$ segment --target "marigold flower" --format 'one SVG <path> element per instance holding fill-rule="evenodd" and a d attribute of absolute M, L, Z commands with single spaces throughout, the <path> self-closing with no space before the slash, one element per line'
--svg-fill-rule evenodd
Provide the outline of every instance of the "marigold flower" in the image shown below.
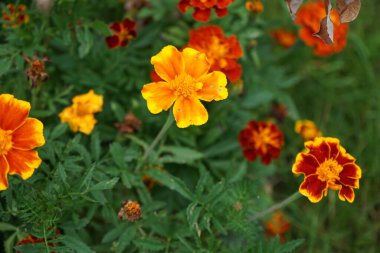
<path fill-rule="evenodd" d="M 95 94 L 93 90 L 90 90 L 87 94 L 79 95 L 73 98 L 73 105 L 70 106 L 64 109 L 59 115 L 62 123 L 67 122 L 73 132 L 81 132 L 87 135 L 91 133 L 97 121 L 94 116 L 94 113 L 101 112 L 103 104 L 103 96 Z"/>
<path fill-rule="evenodd" d="M 307 120 L 297 120 L 295 126 L 295 132 L 301 135 L 305 141 L 312 140 L 317 137 L 320 137 L 322 134 L 320 130 L 313 121 Z"/>
<path fill-rule="evenodd" d="M 246 1 L 245 6 L 247 10 L 255 14 L 256 14 L 260 13 L 264 11 L 264 7 L 263 3 L 259 0 L 254 0 L 252 1 L 248 0 L 250 1 Z"/>
<path fill-rule="evenodd" d="M 228 11 L 227 7 L 235 0 L 181 0 L 178 5 L 179 8 L 182 13 L 185 13 L 188 9 L 192 7 L 194 8 L 193 17 L 195 20 L 203 22 L 207 22 L 210 18 L 211 14 L 211 10 L 214 9 L 218 17 L 223 17 L 227 15 Z"/>
<path fill-rule="evenodd" d="M 19 246 L 27 244 L 38 244 L 43 243 L 44 246 L 45 244 L 45 239 L 41 238 L 38 238 L 32 235 L 28 235 L 27 237 L 19 241 L 16 245 L 17 246 Z M 49 247 L 52 247 L 57 246 L 54 243 L 48 242 Z M 56 235 L 57 235 L 61 234 L 60 230 L 56 229 L 58 230 L 54 231 Z M 55 253 L 55 251 L 50 251 L 50 253 Z M 17 253 L 19 253 L 18 251 Z"/>
<path fill-rule="evenodd" d="M 283 135 L 279 128 L 274 123 L 268 122 L 264 122 L 250 121 L 247 125 L 239 134 L 239 142 L 243 150 L 243 153 L 247 160 L 251 161 L 255 160 L 257 156 L 261 156 L 261 162 L 264 164 L 269 164 L 272 159 L 279 157 L 284 141 Z"/>
<path fill-rule="evenodd" d="M 211 70 L 213 71 L 217 70 L 223 72 L 232 83 L 240 79 L 242 72 L 242 68 L 238 61 L 238 59 L 244 55 L 239 42 L 235 34 L 230 37 L 226 37 L 221 27 L 213 25 L 208 25 L 192 30 L 189 35 L 190 39 L 189 40 L 188 46 L 201 52 L 206 54 L 207 58 L 211 65 Z"/>
<path fill-rule="evenodd" d="M 293 46 L 295 44 L 297 37 L 295 33 L 294 32 L 285 30 L 285 29 L 280 28 L 275 30 L 271 33 L 273 37 L 277 42 L 280 45 L 285 48 L 289 48 Z"/>
<path fill-rule="evenodd" d="M 341 24 L 340 22 L 339 15 L 337 11 L 333 9 L 331 12 L 331 19 L 334 25 L 334 42 L 332 45 L 328 45 L 323 42 L 323 40 L 313 35 L 320 31 L 320 23 L 323 18 L 326 17 L 325 5 L 324 2 L 317 1 L 319 2 L 310 2 L 303 5 L 301 7 L 298 11 L 295 23 L 301 26 L 299 33 L 300 38 L 309 46 L 314 47 L 314 54 L 318 56 L 327 56 L 342 51 L 346 44 L 346 37 L 348 30 L 348 24 Z"/>
<path fill-rule="evenodd" d="M 110 28 L 114 35 L 106 37 L 106 42 L 109 48 L 125 47 L 131 40 L 137 36 L 136 27 L 136 23 L 128 18 L 127 18 L 120 22 L 115 22 L 110 25 Z"/>
<path fill-rule="evenodd" d="M 359 166 L 355 164 L 356 159 L 346 152 L 346 151 L 340 144 L 338 139 L 327 137 L 318 137 L 311 141 L 305 142 L 306 152 L 302 152 L 297 155 L 296 160 L 292 168 L 292 172 L 295 174 L 304 174 L 305 177 L 303 182 L 299 188 L 300 193 L 308 198 L 311 202 L 315 203 L 320 201 L 322 197 L 327 195 L 329 189 L 334 190 L 339 190 L 339 199 L 343 201 L 347 200 L 350 204 L 354 201 L 355 195 L 353 189 L 359 189 L 359 180 L 361 177 L 361 170 Z"/>
<path fill-rule="evenodd" d="M 131 112 L 130 112 L 126 114 L 124 118 L 124 122 L 120 123 L 116 123 L 116 128 L 118 128 L 119 132 L 124 133 L 129 133 L 127 134 L 133 133 L 139 130 L 141 126 L 141 120 L 140 120 Z"/>
<path fill-rule="evenodd" d="M 29 15 L 25 14 L 25 12 L 27 8 L 25 5 L 19 4 L 21 5 L 7 4 L 6 6 L 7 10 L 2 12 L 2 20 L 6 21 L 7 22 L 3 23 L 3 27 L 10 27 L 14 28 L 18 27 L 23 24 L 25 24 L 29 22 Z"/>
<path fill-rule="evenodd" d="M 29 102 L 15 99 L 13 95 L 3 94 L 0 97 L 0 190 L 4 190 L 8 188 L 8 174 L 12 175 L 17 174 L 24 180 L 28 179 L 41 164 L 41 160 L 34 148 L 39 147 L 45 144 L 45 141 L 43 133 L 43 126 L 42 122 L 34 118 L 28 117 L 31 108 Z"/>
<path fill-rule="evenodd" d="M 144 85 L 142 91 L 142 96 L 147 102 L 147 106 L 150 112 L 154 114 L 158 114 L 163 110 L 168 110 L 174 103 L 173 113 L 178 127 L 183 128 L 193 125 L 201 125 L 206 123 L 208 119 L 208 115 L 207 111 L 200 101 L 201 100 L 209 102 L 213 100 L 217 101 L 222 100 L 227 98 L 228 94 L 226 87 L 227 82 L 226 77 L 222 72 L 216 71 L 209 73 L 210 65 L 205 54 L 191 48 L 185 48 L 181 53 L 173 46 L 166 46 L 156 55 L 151 58 L 151 62 L 154 66 L 155 72 L 164 80 L 159 82 L 154 82 Z"/>
<path fill-rule="evenodd" d="M 283 243 L 285 240 L 285 234 L 291 227 L 291 225 L 286 217 L 279 210 L 272 215 L 271 220 L 270 220 L 265 223 L 266 233 L 268 236 L 272 237 L 276 236 L 280 236 L 280 239 Z"/>
<path fill-rule="evenodd" d="M 120 210 L 118 214 L 118 217 L 121 221 L 123 218 L 127 218 L 129 221 L 133 222 L 139 220 L 141 216 L 141 207 L 139 203 L 129 200 L 124 202 L 123 201 L 123 206 Z"/>
<path fill-rule="evenodd" d="M 32 57 L 35 59 L 31 60 L 28 56 L 24 55 L 23 56 L 25 59 L 30 65 L 26 72 L 27 79 L 31 81 L 31 86 L 32 88 L 36 88 L 38 86 L 39 82 L 43 82 L 47 80 L 49 76 L 48 75 L 45 70 L 45 63 L 49 60 L 45 57 L 40 60 L 36 56 Z"/>

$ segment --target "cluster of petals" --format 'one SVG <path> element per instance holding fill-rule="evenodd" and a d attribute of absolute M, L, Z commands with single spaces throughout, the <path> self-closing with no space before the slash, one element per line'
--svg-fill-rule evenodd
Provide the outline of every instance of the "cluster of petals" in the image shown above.
<path fill-rule="evenodd" d="M 331 19 L 334 25 L 334 43 L 330 45 L 325 44 L 322 39 L 318 38 L 314 34 L 320 31 L 320 23 L 322 19 L 326 17 L 325 3 L 321 1 L 316 2 L 312 2 L 306 3 L 302 5 L 297 14 L 295 22 L 301 27 L 299 34 L 300 38 L 309 46 L 314 47 L 314 54 L 318 56 L 327 56 L 342 51 L 346 44 L 346 38 L 348 30 L 348 24 L 341 24 L 340 22 L 339 15 L 337 11 L 333 9 L 331 13 Z"/>
<path fill-rule="evenodd" d="M 282 212 L 278 211 L 277 211 L 272 215 L 271 219 L 266 222 L 265 225 L 266 234 L 271 237 L 279 236 L 281 241 L 284 242 L 285 240 L 285 234 L 291 227 L 291 225 L 288 220 L 283 214 Z"/>
<path fill-rule="evenodd" d="M 181 0 L 178 4 L 178 6 L 181 12 L 184 13 L 190 8 L 192 7 L 194 8 L 193 17 L 195 20 L 203 22 L 207 22 L 210 18 L 211 14 L 211 10 L 214 9 L 218 17 L 222 17 L 228 15 L 228 11 L 227 7 L 235 0 Z"/>
<path fill-rule="evenodd" d="M 6 7 L 7 9 L 2 12 L 2 20 L 5 21 L 2 26 L 5 27 L 10 27 L 14 28 L 27 23 L 29 22 L 29 15 L 25 14 L 25 12 L 27 8 L 25 5 L 19 4 L 21 5 L 7 4 Z"/>
<path fill-rule="evenodd" d="M 283 134 L 276 124 L 270 122 L 266 122 L 250 121 L 247 125 L 239 134 L 239 142 L 243 150 L 243 153 L 246 159 L 250 161 L 254 161 L 259 155 L 263 164 L 269 164 L 271 160 L 279 157 L 284 141 Z"/>
<path fill-rule="evenodd" d="M 295 33 L 282 28 L 280 28 L 271 32 L 272 37 L 276 40 L 279 45 L 285 48 L 289 48 L 292 47 L 295 43 L 297 39 L 297 37 Z"/>
<path fill-rule="evenodd" d="M 264 6 L 261 0 L 247 0 L 245 4 L 246 9 L 254 14 L 256 14 L 260 13 L 264 11 Z"/>
<path fill-rule="evenodd" d="M 115 22 L 110 25 L 110 28 L 113 34 L 110 36 L 106 37 L 106 42 L 109 48 L 114 49 L 112 48 L 124 47 L 128 45 L 130 41 L 136 37 L 137 36 L 136 27 L 136 22 L 133 21 L 127 18 L 126 17 L 123 21 L 119 22 Z"/>
<path fill-rule="evenodd" d="M 302 136 L 302 138 L 306 141 L 315 139 L 317 137 L 323 136 L 321 131 L 313 121 L 309 120 L 297 120 L 295 124 L 295 132 Z"/>
<path fill-rule="evenodd" d="M 94 113 L 101 112 L 103 105 L 103 96 L 95 94 L 93 90 L 90 90 L 88 93 L 76 96 L 72 100 L 73 104 L 62 111 L 59 115 L 62 123 L 68 123 L 72 131 L 77 132 L 81 132 L 87 135 L 91 133 L 95 126 L 96 122 L 97 122 L 95 118 Z"/>
<path fill-rule="evenodd" d="M 295 174 L 304 174 L 305 178 L 299 188 L 300 193 L 308 198 L 311 202 L 315 203 L 320 201 L 322 197 L 327 195 L 329 189 L 339 191 L 338 195 L 340 200 L 352 203 L 355 197 L 354 190 L 359 188 L 359 180 L 361 177 L 361 169 L 355 162 L 355 158 L 348 154 L 344 148 L 340 145 L 339 139 L 328 137 L 318 137 L 311 141 L 305 142 L 306 152 L 302 152 L 297 155 L 296 160 L 292 168 L 292 172 Z"/>
<path fill-rule="evenodd" d="M 0 190 L 4 190 L 8 188 L 8 174 L 12 175 L 16 174 L 25 180 L 32 176 L 34 170 L 40 166 L 41 162 L 38 152 L 33 149 L 44 145 L 45 141 L 43 134 L 43 126 L 42 122 L 34 118 L 28 117 L 31 107 L 29 102 L 15 99 L 13 95 L 3 94 L 0 97 Z"/>
<path fill-rule="evenodd" d="M 176 123 L 179 128 L 184 128 L 193 125 L 200 125 L 205 124 L 208 120 L 208 112 L 199 100 L 210 102 L 214 100 L 216 101 L 225 99 L 229 95 L 226 87 L 227 81 L 224 73 L 217 71 L 209 72 L 211 66 L 205 54 L 191 48 L 186 48 L 181 52 L 177 50 L 174 46 L 166 46 L 156 55 L 151 58 L 151 62 L 157 74 L 163 81 L 154 82 L 144 85 L 142 92 L 142 96 L 147 102 L 148 109 L 152 114 L 157 114 L 164 110 L 169 110 L 174 103 L 173 112 Z"/>
<path fill-rule="evenodd" d="M 235 34 L 229 37 L 226 37 L 221 27 L 213 25 L 207 25 L 191 31 L 189 35 L 189 41 L 188 46 L 201 52 L 206 54 L 207 58 L 210 62 L 212 71 L 220 71 L 224 73 L 227 77 L 229 81 L 234 82 L 240 79 L 242 72 L 242 66 L 238 63 L 238 59 L 243 56 L 243 52 L 239 42 Z"/>

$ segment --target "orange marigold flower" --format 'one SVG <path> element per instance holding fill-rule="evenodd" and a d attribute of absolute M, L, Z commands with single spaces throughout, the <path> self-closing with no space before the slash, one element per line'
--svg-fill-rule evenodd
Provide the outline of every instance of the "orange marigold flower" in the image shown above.
<path fill-rule="evenodd" d="M 210 18 L 211 14 L 211 9 L 214 9 L 218 17 L 223 17 L 227 15 L 228 11 L 227 7 L 235 0 L 181 0 L 178 5 L 179 8 L 182 13 L 185 13 L 188 9 L 192 7 L 194 8 L 193 17 L 195 20 L 203 22 L 207 22 Z"/>
<path fill-rule="evenodd" d="M 214 71 L 216 70 L 224 72 L 229 80 L 229 81 L 234 82 L 240 79 L 242 72 L 242 68 L 238 61 L 239 58 L 244 54 L 235 34 L 230 37 L 226 37 L 221 27 L 213 25 L 209 25 L 191 31 L 189 35 L 190 39 L 188 45 L 188 46 L 206 54 L 207 58 L 211 65 L 211 70 Z"/>
<path fill-rule="evenodd" d="M 123 205 L 118 214 L 118 218 L 121 220 L 126 217 L 129 221 L 133 222 L 139 220 L 141 216 L 141 208 L 140 203 L 129 200 L 124 202 L 123 201 Z"/>
<path fill-rule="evenodd" d="M 250 121 L 244 129 L 240 132 L 238 137 L 240 145 L 243 149 L 243 153 L 247 160 L 251 161 L 255 160 L 257 156 L 261 156 L 261 160 L 263 164 L 269 164 L 273 158 L 278 158 L 280 154 L 284 141 L 283 135 L 279 128 L 274 123 L 268 122 L 264 122 Z"/>
<path fill-rule="evenodd" d="M 143 97 L 147 102 L 147 106 L 150 112 L 154 114 L 158 114 L 163 110 L 168 110 L 174 103 L 173 113 L 178 127 L 183 128 L 193 125 L 201 125 L 206 123 L 208 119 L 208 115 L 207 111 L 200 101 L 201 100 L 209 102 L 213 100 L 217 101 L 222 100 L 227 98 L 228 94 L 226 87 L 227 82 L 226 77 L 222 72 L 216 71 L 209 73 L 210 68 L 210 64 L 205 54 L 191 48 L 186 48 L 181 52 L 177 50 L 174 46 L 166 46 L 156 55 L 151 58 L 151 63 L 154 65 L 155 71 L 163 81 L 146 84 L 141 91 Z"/>
<path fill-rule="evenodd" d="M 323 42 L 323 40 L 313 35 L 319 31 L 320 27 L 320 22 L 326 15 L 325 6 L 324 2 L 317 1 L 319 2 L 310 2 L 302 5 L 297 14 L 295 22 L 302 27 L 299 32 L 300 38 L 309 46 L 314 47 L 314 54 L 318 56 L 327 56 L 342 51 L 346 44 L 346 37 L 348 30 L 348 24 L 341 24 L 340 22 L 339 15 L 337 11 L 333 9 L 331 13 L 331 18 L 334 25 L 334 42 L 332 45 L 328 45 Z"/>
<path fill-rule="evenodd" d="M 23 24 L 25 24 L 29 22 L 29 15 L 25 14 L 24 14 L 27 8 L 25 5 L 19 4 L 21 5 L 7 4 L 6 8 L 8 9 L 2 12 L 2 20 L 4 20 L 3 27 L 11 27 L 13 28 L 18 27 Z"/>
<path fill-rule="evenodd" d="M 322 197 L 327 195 L 329 189 L 334 190 L 339 190 L 339 196 L 340 200 L 352 203 L 354 200 L 355 195 L 353 189 L 359 189 L 359 180 L 361 177 L 361 170 L 359 166 L 355 164 L 355 158 L 348 154 L 344 148 L 340 144 L 338 139 L 327 137 L 317 137 L 312 141 L 305 142 L 306 152 L 302 152 L 297 155 L 296 160 L 292 168 L 292 172 L 295 174 L 304 174 L 305 177 L 303 182 L 299 188 L 300 193 L 308 198 L 311 202 L 315 203 L 320 201 Z"/>
<path fill-rule="evenodd" d="M 295 44 L 297 37 L 295 33 L 294 32 L 285 30 L 285 29 L 280 28 L 275 30 L 271 33 L 273 37 L 277 42 L 280 45 L 285 48 L 289 48 L 293 46 Z"/>
<path fill-rule="evenodd" d="M 120 22 L 115 22 L 110 25 L 110 29 L 112 30 L 113 34 L 114 35 L 106 37 L 106 42 L 109 48 L 125 47 L 131 40 L 137 36 L 136 27 L 136 23 L 129 19 L 127 18 Z"/>
<path fill-rule="evenodd" d="M 276 236 L 280 236 L 280 239 L 283 243 L 285 240 L 285 234 L 291 227 L 291 225 L 286 217 L 279 210 L 272 215 L 271 220 L 270 220 L 265 223 L 266 233 L 268 236 L 272 237 Z"/>
<path fill-rule="evenodd" d="M 312 140 L 317 137 L 320 137 L 322 134 L 320 130 L 313 121 L 307 120 L 297 120 L 295 126 L 295 132 L 301 135 L 305 141 Z"/>
<path fill-rule="evenodd" d="M 15 99 L 13 95 L 3 94 L 0 97 L 0 190 L 4 190 L 8 188 L 8 175 L 18 174 L 21 178 L 25 180 L 32 176 L 34 170 L 40 166 L 41 160 L 34 148 L 39 147 L 45 144 L 45 141 L 43 133 L 43 126 L 42 122 L 34 118 L 28 117 L 31 107 L 29 102 Z"/>
<path fill-rule="evenodd" d="M 73 98 L 73 105 L 70 106 L 64 109 L 59 115 L 62 123 L 67 122 L 73 132 L 81 132 L 87 135 L 91 133 L 97 121 L 94 116 L 94 113 L 101 112 L 103 105 L 103 96 L 95 94 L 93 90 L 90 90 L 87 94 L 79 95 Z"/>
<path fill-rule="evenodd" d="M 252 1 L 246 1 L 245 6 L 247 10 L 255 14 L 256 14 L 260 13 L 264 11 L 264 7 L 263 3 L 259 0 L 254 0 Z"/>

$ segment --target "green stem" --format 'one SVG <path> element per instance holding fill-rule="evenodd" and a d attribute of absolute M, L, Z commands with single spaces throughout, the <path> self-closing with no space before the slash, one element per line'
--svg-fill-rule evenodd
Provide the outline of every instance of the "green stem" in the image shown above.
<path fill-rule="evenodd" d="M 280 202 L 279 202 L 275 204 L 269 208 L 260 212 L 249 218 L 250 223 L 251 222 L 261 218 L 270 213 L 271 213 L 276 210 L 284 207 L 301 197 L 301 195 L 298 191 L 296 192 Z"/>
<path fill-rule="evenodd" d="M 49 246 L 47 241 L 46 230 L 45 225 L 43 226 L 44 240 L 46 248 L 46 252 L 49 253 L 50 253 L 50 251 Z"/>

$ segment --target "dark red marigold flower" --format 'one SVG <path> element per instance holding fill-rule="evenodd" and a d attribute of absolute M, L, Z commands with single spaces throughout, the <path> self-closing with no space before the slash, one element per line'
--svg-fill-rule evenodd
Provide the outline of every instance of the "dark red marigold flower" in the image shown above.
<path fill-rule="evenodd" d="M 136 27 L 136 23 L 128 18 L 127 18 L 120 22 L 115 22 L 110 25 L 110 28 L 114 34 L 111 36 L 106 37 L 106 42 L 109 48 L 113 48 L 124 47 L 134 38 L 137 36 Z"/>
<path fill-rule="evenodd" d="M 231 82 L 235 82 L 241 78 L 242 68 L 238 61 L 239 58 L 242 57 L 243 53 L 242 49 L 236 35 L 233 35 L 229 37 L 226 37 L 221 27 L 213 25 L 208 25 L 192 30 L 189 35 L 190 39 L 189 40 L 188 46 L 201 52 L 206 54 L 207 58 L 211 65 L 211 71 L 220 71 L 224 73 Z"/>
<path fill-rule="evenodd" d="M 243 150 L 243 153 L 247 160 L 251 161 L 255 160 L 257 156 L 261 156 L 261 162 L 264 164 L 269 164 L 271 160 L 279 157 L 284 141 L 283 135 L 279 128 L 274 123 L 268 122 L 264 122 L 250 121 L 247 126 L 239 134 L 239 142 Z"/>
<path fill-rule="evenodd" d="M 235 0 L 181 0 L 178 5 L 179 8 L 182 13 L 185 13 L 188 9 L 192 7 L 194 8 L 193 17 L 195 20 L 203 22 L 207 22 L 210 18 L 211 14 L 211 10 L 214 9 L 218 17 L 223 17 L 227 15 L 228 13 L 227 7 Z"/>

